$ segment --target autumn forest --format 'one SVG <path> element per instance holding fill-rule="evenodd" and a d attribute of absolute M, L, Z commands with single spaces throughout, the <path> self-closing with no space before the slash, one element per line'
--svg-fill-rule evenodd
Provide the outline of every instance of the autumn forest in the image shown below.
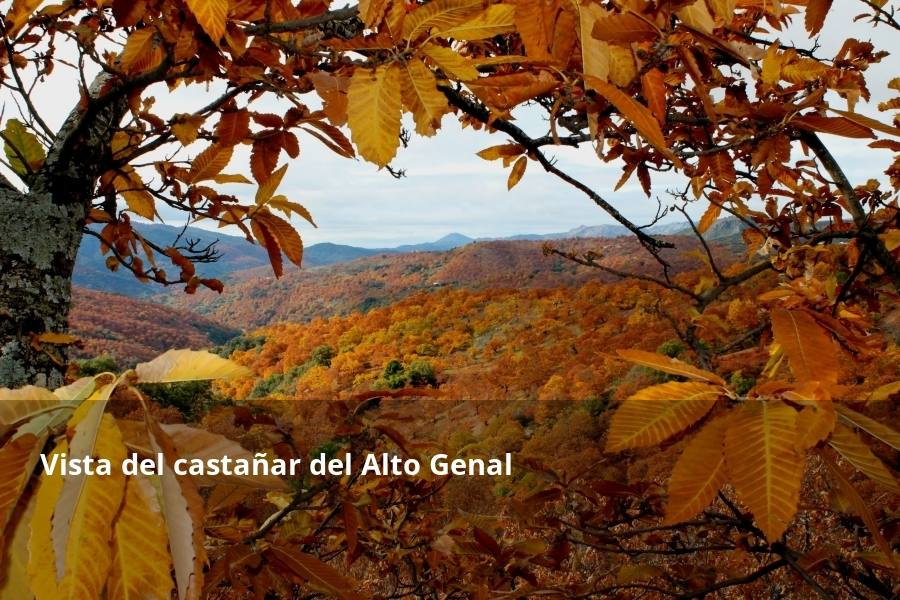
<path fill-rule="evenodd" d="M 577 599 L 888 599 L 900 596 L 900 89 L 894 54 L 900 51 L 900 3 L 884 0 L 368 0 L 349 5 L 309 0 L 0 0 L 0 600 Z M 360 468 L 373 457 L 426 464 L 444 456 L 465 465 L 507 459 L 510 471 L 371 474 Z M 178 465 L 223 463 L 265 464 L 265 471 L 179 470 Z M 68 461 L 104 464 L 103 473 L 48 468 Z M 344 472 L 315 470 L 314 460 L 348 465 Z M 135 471 L 129 460 L 157 462 L 156 471 Z"/>

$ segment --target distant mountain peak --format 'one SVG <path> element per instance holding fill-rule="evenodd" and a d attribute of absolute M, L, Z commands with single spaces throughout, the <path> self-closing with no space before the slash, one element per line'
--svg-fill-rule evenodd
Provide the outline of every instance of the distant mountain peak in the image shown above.
<path fill-rule="evenodd" d="M 474 239 L 466 235 L 455 232 L 446 235 L 433 242 L 435 244 L 443 244 L 454 243 L 460 245 L 468 244 L 474 241 Z"/>

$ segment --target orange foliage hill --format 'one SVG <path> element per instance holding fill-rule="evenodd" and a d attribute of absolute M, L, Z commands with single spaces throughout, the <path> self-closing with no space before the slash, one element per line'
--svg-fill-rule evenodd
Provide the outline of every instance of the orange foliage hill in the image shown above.
<path fill-rule="evenodd" d="M 202 349 L 220 344 L 238 334 L 236 330 L 189 312 L 123 296 L 76 287 L 73 291 L 73 309 L 71 315 L 72 332 L 84 343 L 75 353 L 76 358 L 91 358 L 106 354 L 113 355 L 122 366 L 148 360 L 171 348 L 185 348 Z"/>
<path fill-rule="evenodd" d="M 597 270 L 580 267 L 559 257 L 546 257 L 542 251 L 543 241 L 491 241 L 474 243 L 446 252 L 423 252 L 369 257 L 342 264 L 286 272 L 280 280 L 274 281 L 266 270 L 256 269 L 238 273 L 222 294 L 200 289 L 195 295 L 167 295 L 159 300 L 239 327 L 250 328 L 283 321 L 301 322 L 385 306 L 418 291 L 443 287 L 483 290 L 501 288 L 531 289 L 579 286 L 589 281 L 610 281 L 615 278 Z M 638 272 L 659 273 L 660 267 L 631 238 L 568 240 L 553 243 L 567 250 L 599 252 L 606 266 Z M 670 237 L 679 247 L 662 253 L 676 272 L 699 267 L 698 242 L 692 238 Z"/>

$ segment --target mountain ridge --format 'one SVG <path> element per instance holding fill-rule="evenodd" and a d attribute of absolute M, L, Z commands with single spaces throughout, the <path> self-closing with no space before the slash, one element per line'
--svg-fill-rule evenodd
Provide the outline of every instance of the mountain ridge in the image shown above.
<path fill-rule="evenodd" d="M 563 232 L 540 234 L 519 234 L 511 236 L 473 238 L 455 231 L 431 242 L 401 245 L 393 247 L 370 248 L 327 242 L 312 244 L 304 249 L 303 268 L 313 268 L 345 263 L 372 256 L 424 252 L 445 252 L 475 243 L 503 241 L 556 241 L 568 239 L 612 239 L 630 236 L 631 232 L 621 225 L 602 224 L 590 226 L 582 225 Z M 217 278 L 226 281 L 243 277 L 240 272 L 250 272 L 270 264 L 266 251 L 258 245 L 248 243 L 244 238 L 226 233 L 191 227 L 181 228 L 163 224 L 134 223 L 135 229 L 153 243 L 164 247 L 171 244 L 180 233 L 183 244 L 191 239 L 201 246 L 213 244 L 222 256 L 218 261 L 201 265 L 197 270 L 205 277 Z M 74 273 L 74 285 L 89 289 L 121 294 L 131 297 L 146 299 L 160 294 L 159 286 L 138 281 L 127 269 L 109 270 L 100 249 L 100 242 L 95 236 L 85 236 L 79 250 Z M 734 218 L 725 218 L 716 222 L 704 236 L 707 240 L 718 240 L 739 235 L 740 221 Z M 649 232 L 656 235 L 694 235 L 684 224 L 668 224 L 649 228 Z"/>

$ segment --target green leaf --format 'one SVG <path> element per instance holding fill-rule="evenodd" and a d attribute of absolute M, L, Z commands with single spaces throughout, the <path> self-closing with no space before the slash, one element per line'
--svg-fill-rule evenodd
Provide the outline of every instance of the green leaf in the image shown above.
<path fill-rule="evenodd" d="M 44 162 L 46 155 L 43 147 L 35 136 L 27 130 L 24 124 L 16 119 L 9 119 L 3 132 L 4 146 L 4 152 L 9 163 L 15 173 L 23 178 L 37 171 Z"/>

